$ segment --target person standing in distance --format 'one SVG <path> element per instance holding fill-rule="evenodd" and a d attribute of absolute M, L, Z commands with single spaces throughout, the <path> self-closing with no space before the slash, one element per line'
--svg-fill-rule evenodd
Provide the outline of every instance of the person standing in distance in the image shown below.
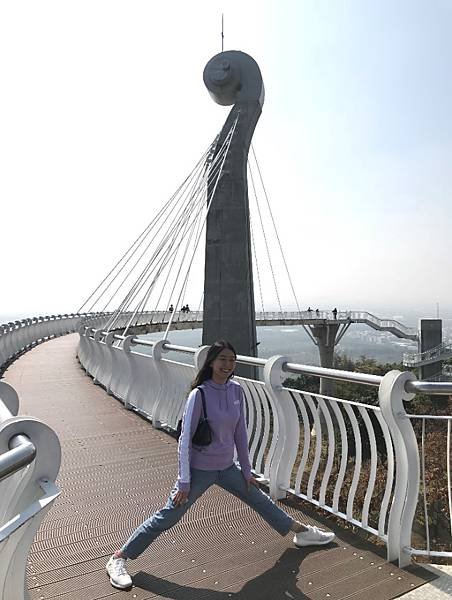
<path fill-rule="evenodd" d="M 185 407 L 178 447 L 178 478 L 164 507 L 155 513 L 139 526 L 124 545 L 112 555 L 106 566 L 111 583 L 115 588 L 126 589 L 132 585 L 132 579 L 126 569 L 126 560 L 136 558 L 163 532 L 175 525 L 193 504 L 211 485 L 216 484 L 233 494 L 252 508 L 272 527 L 282 536 L 294 531 L 293 541 L 296 546 L 321 545 L 332 542 L 335 533 L 323 531 L 315 526 L 305 525 L 295 520 L 272 501 L 259 487 L 251 472 L 245 419 L 244 394 L 240 384 L 232 379 L 236 363 L 236 352 L 229 342 L 220 340 L 210 346 L 205 362 L 195 377 Z M 207 416 L 212 433 L 212 442 L 206 446 L 197 446 L 191 442 L 203 412 L 200 386 L 204 392 Z M 234 446 L 236 450 L 241 469 L 234 462 Z"/>

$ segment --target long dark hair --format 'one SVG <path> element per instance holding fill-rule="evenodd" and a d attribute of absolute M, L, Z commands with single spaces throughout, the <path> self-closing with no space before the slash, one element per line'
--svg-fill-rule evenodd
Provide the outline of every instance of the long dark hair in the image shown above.
<path fill-rule="evenodd" d="M 208 351 L 206 359 L 203 366 L 201 367 L 191 385 L 191 390 L 193 390 L 204 382 L 212 377 L 212 369 L 211 364 L 221 352 L 225 349 L 230 349 L 236 357 L 237 354 L 232 344 L 225 340 L 218 340 L 211 345 Z M 232 377 L 233 373 L 229 376 Z"/>

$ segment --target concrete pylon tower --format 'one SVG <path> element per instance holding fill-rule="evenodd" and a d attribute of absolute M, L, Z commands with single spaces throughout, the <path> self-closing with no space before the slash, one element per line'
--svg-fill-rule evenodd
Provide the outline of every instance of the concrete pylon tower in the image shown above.
<path fill-rule="evenodd" d="M 327 312 L 321 312 L 320 319 L 316 318 L 307 323 L 312 339 L 319 349 L 320 367 L 333 368 L 334 362 L 334 349 L 348 329 L 351 323 L 351 319 L 337 319 L 337 312 L 331 311 L 331 313 Z M 335 392 L 335 381 L 332 379 L 323 378 L 320 378 L 320 386 L 319 393 L 323 395 L 334 396 Z"/>
<path fill-rule="evenodd" d="M 437 347 L 441 345 L 442 341 L 442 320 L 440 319 L 423 318 L 419 320 L 418 352 L 422 353 Z M 442 376 L 442 362 L 440 359 L 426 364 L 421 364 L 419 368 L 419 380 L 428 379 L 432 377 Z"/>
<path fill-rule="evenodd" d="M 262 110 L 264 91 L 262 77 L 257 63 L 247 54 L 237 51 L 227 51 L 214 56 L 207 64 L 204 70 L 204 82 L 215 102 L 223 106 L 234 105 L 221 131 L 213 159 L 221 147 L 231 127 L 238 117 L 229 151 L 222 172 L 215 188 L 213 180 L 209 185 L 209 196 L 215 190 L 207 219 L 206 238 L 203 331 L 202 344 L 210 344 L 221 338 L 229 340 L 234 346 L 239 354 L 256 356 L 256 333 L 247 175 L 247 159 L 252 136 Z"/>
<path fill-rule="evenodd" d="M 321 325 L 314 325 L 310 327 L 313 336 L 318 347 L 320 360 L 320 366 L 328 368 L 333 368 L 334 360 L 334 348 L 337 343 L 336 336 L 339 328 L 339 324 L 323 324 Z M 324 378 L 320 378 L 320 382 L 319 393 L 323 395 L 333 396 L 335 391 L 335 380 Z"/>

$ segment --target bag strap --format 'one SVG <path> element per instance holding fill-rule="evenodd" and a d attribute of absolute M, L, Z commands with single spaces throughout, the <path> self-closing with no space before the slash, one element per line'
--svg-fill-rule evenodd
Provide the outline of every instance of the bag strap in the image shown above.
<path fill-rule="evenodd" d="M 200 387 L 196 388 L 200 391 L 202 400 L 203 409 L 204 415 L 204 419 L 207 419 L 207 413 L 206 408 L 205 395 L 204 390 Z"/>

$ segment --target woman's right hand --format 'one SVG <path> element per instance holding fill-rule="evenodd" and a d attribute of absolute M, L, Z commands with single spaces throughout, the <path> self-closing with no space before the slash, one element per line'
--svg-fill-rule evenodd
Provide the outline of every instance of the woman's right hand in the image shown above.
<path fill-rule="evenodd" d="M 173 502 L 175 506 L 180 506 L 186 503 L 188 499 L 189 492 L 187 491 L 182 491 L 178 490 L 173 499 Z"/>

